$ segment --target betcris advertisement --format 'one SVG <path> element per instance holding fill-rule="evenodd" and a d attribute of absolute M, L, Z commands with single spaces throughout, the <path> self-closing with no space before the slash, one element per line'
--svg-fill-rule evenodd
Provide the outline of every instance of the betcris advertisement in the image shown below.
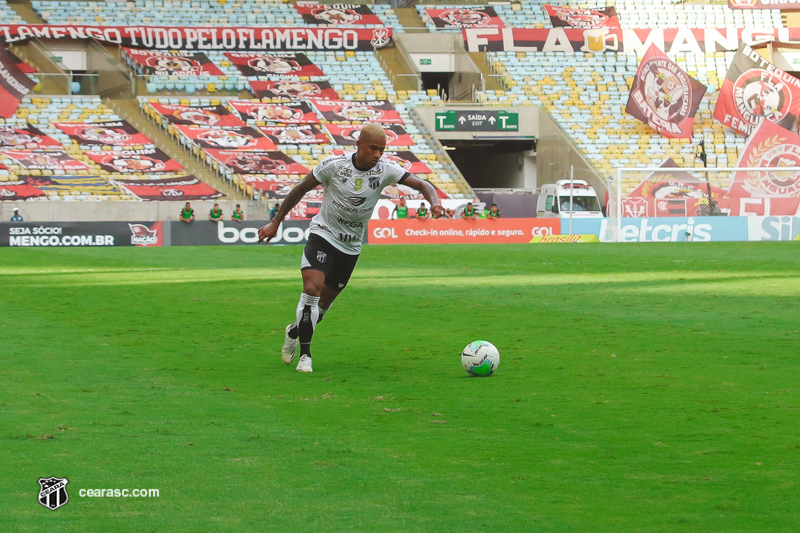
<path fill-rule="evenodd" d="M 757 217 L 661 217 L 657 218 L 622 218 L 621 230 L 619 242 L 701 242 L 724 241 L 744 241 L 748 239 L 749 224 L 748 219 Z M 573 219 L 571 231 L 569 218 L 563 218 L 561 222 L 561 234 L 595 234 L 603 242 L 608 242 L 608 219 Z M 787 217 L 766 217 L 770 218 L 789 218 Z"/>
<path fill-rule="evenodd" d="M 748 227 L 748 237 L 750 241 L 800 241 L 800 217 L 792 216 L 775 216 L 755 217 L 747 217 Z"/>

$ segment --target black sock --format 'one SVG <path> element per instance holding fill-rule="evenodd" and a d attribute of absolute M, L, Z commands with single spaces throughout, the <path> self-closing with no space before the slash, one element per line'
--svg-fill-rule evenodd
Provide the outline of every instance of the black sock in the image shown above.
<path fill-rule="evenodd" d="M 300 321 L 297 325 L 298 335 L 300 342 L 300 353 L 301 355 L 311 356 L 310 351 L 310 346 L 314 330 L 314 325 L 311 318 L 311 305 L 305 305 L 303 309 Z"/>
<path fill-rule="evenodd" d="M 288 336 L 293 339 L 297 339 L 299 335 L 298 323 L 294 323 L 289 329 Z M 317 320 L 317 325 L 322 321 L 327 310 L 320 307 L 319 317 Z"/>

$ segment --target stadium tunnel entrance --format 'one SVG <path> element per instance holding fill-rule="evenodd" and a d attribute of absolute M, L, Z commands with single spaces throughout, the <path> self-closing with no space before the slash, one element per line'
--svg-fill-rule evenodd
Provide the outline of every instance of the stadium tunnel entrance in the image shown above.
<path fill-rule="evenodd" d="M 443 144 L 455 165 L 473 189 L 523 189 L 532 190 L 537 187 L 536 139 L 525 139 L 523 140 L 493 140 L 489 141 L 449 140 Z"/>

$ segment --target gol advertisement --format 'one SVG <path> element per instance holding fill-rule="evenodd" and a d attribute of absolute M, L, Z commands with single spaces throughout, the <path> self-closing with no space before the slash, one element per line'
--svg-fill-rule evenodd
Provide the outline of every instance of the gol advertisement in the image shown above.
<path fill-rule="evenodd" d="M 427 220 L 408 219 L 404 220 L 369 220 L 367 240 L 371 244 L 458 244 L 481 243 L 530 243 L 534 237 L 553 235 L 560 233 L 560 220 L 556 218 L 541 219 L 531 218 L 517 218 L 517 219 Z"/>

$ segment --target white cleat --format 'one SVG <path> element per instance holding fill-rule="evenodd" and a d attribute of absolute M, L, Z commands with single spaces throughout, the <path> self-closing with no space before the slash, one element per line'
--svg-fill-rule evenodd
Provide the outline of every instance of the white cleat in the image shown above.
<path fill-rule="evenodd" d="M 309 373 L 313 372 L 312 365 L 312 361 L 311 357 L 305 355 L 301 355 L 298 363 L 296 369 L 298 372 L 302 372 Z"/>
<path fill-rule="evenodd" d="M 288 333 L 291 328 L 294 324 L 290 324 L 286 326 L 285 331 L 286 331 L 285 336 L 284 344 L 282 350 L 282 359 L 284 363 L 288 365 L 292 363 L 296 356 L 297 351 L 297 347 L 299 344 L 299 340 L 291 338 Z"/>

